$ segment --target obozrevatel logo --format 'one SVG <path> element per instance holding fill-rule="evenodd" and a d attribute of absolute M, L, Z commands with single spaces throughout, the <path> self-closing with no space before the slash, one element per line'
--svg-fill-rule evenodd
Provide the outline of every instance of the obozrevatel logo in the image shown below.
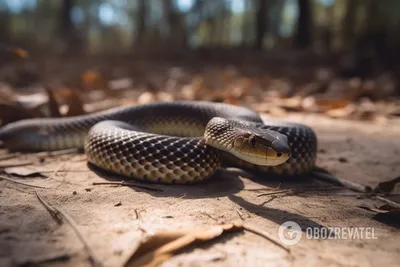
<path fill-rule="evenodd" d="M 282 224 L 279 228 L 278 232 L 278 236 L 281 242 L 284 244 L 289 246 L 297 244 L 300 240 L 302 235 L 302 231 L 300 225 L 295 222 L 291 221 L 287 221 Z"/>

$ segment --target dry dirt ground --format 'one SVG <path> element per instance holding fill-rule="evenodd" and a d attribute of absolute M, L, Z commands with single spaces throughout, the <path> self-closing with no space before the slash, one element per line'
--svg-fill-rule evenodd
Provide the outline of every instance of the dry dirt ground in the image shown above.
<path fill-rule="evenodd" d="M 164 192 L 156 192 L 124 186 L 94 185 L 93 182 L 118 181 L 122 178 L 91 171 L 87 165 L 83 154 L 68 154 L 57 156 L 40 158 L 36 155 L 22 155 L 16 158 L 0 161 L 0 166 L 29 161 L 34 163 L 21 168 L 38 170 L 47 177 L 59 168 L 57 174 L 48 179 L 36 175 L 24 178 L 13 178 L 23 182 L 51 188 L 38 190 L 47 203 L 60 208 L 74 219 L 95 254 L 105 266 L 121 266 L 143 238 L 159 229 L 190 229 L 241 220 L 268 233 L 278 241 L 278 226 L 287 221 L 296 221 L 304 230 L 308 227 L 373 227 L 375 239 L 313 240 L 305 238 L 306 231 L 298 244 L 290 247 L 289 253 L 268 240 L 249 232 L 229 233 L 218 239 L 202 244 L 189 247 L 163 263 L 164 266 L 400 266 L 400 234 L 398 225 L 374 219 L 375 213 L 358 206 L 376 207 L 384 203 L 375 199 L 361 198 L 355 193 L 320 181 L 299 179 L 294 181 L 269 180 L 265 175 L 254 179 L 249 176 L 226 171 L 219 172 L 213 179 L 199 185 L 177 186 L 154 185 Z M 90 266 L 83 246 L 68 224 L 58 224 L 39 201 L 32 188 L 2 180 L 0 186 L 0 266 L 24 266 L 29 264 L 43 266 Z M 314 128 L 319 138 L 318 165 L 343 179 L 374 187 L 377 183 L 395 178 L 400 175 L 400 124 L 394 121 L 378 123 L 332 120 L 321 116 L 296 114 L 284 119 L 308 124 Z M 269 192 L 280 185 L 280 189 L 305 189 L 308 193 L 295 194 L 259 195 L 264 192 Z M 0 156 L 4 157 L 7 152 L 2 149 Z"/>

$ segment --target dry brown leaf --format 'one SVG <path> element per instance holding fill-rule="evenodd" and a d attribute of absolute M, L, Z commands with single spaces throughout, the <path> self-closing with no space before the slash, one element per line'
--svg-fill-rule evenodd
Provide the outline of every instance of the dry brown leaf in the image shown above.
<path fill-rule="evenodd" d="M 111 90 L 117 91 L 127 89 L 132 87 L 133 83 L 132 79 L 128 78 L 122 78 L 120 79 L 112 80 L 108 82 L 108 85 Z"/>
<path fill-rule="evenodd" d="M 48 102 L 49 112 L 50 117 L 61 117 L 60 109 L 59 108 L 59 104 L 58 104 L 54 95 L 53 89 L 47 86 L 45 86 L 45 90 L 48 96 Z"/>
<path fill-rule="evenodd" d="M 287 115 L 287 114 L 286 110 L 278 106 L 271 102 L 269 103 L 264 103 L 256 104 L 252 105 L 252 108 L 256 111 L 262 113 L 268 113 L 275 116 L 282 117 Z"/>
<path fill-rule="evenodd" d="M 140 104 L 145 104 L 156 101 L 157 99 L 156 95 L 153 93 L 147 91 L 143 93 L 138 97 L 137 102 L 140 106 Z"/>
<path fill-rule="evenodd" d="M 238 99 L 234 98 L 227 98 L 222 102 L 232 105 L 240 105 L 240 103 Z"/>
<path fill-rule="evenodd" d="M 16 47 L 17 48 L 13 48 L 13 52 L 17 55 L 23 58 L 25 58 L 29 56 L 29 54 L 26 50 Z"/>
<path fill-rule="evenodd" d="M 393 224 L 400 225 L 400 209 L 396 209 L 394 210 L 389 211 L 382 213 L 377 213 L 374 217 L 375 219 L 379 221 L 388 223 Z"/>
<path fill-rule="evenodd" d="M 395 192 L 398 190 L 400 191 L 400 176 L 391 180 L 379 183 L 374 190 L 375 192 L 390 193 L 400 193 L 400 192 Z"/>
<path fill-rule="evenodd" d="M 174 101 L 174 96 L 172 94 L 165 92 L 158 92 L 156 96 L 157 100 L 163 102 L 170 102 Z"/>
<path fill-rule="evenodd" d="M 4 44 L 0 44 L 0 49 L 4 51 L 12 53 L 22 58 L 25 58 L 29 56 L 29 53 L 25 50 L 21 48 L 17 47 L 15 47 L 8 45 Z"/>
<path fill-rule="evenodd" d="M 104 79 L 100 73 L 96 71 L 92 70 L 88 70 L 83 73 L 82 72 L 81 78 L 82 84 L 84 88 L 89 90 L 98 89 L 103 89 L 106 87 L 106 83 Z"/>
<path fill-rule="evenodd" d="M 381 208 L 376 208 L 368 206 L 360 205 L 361 206 L 356 206 L 359 208 L 370 211 L 377 213 L 384 213 L 388 212 L 388 210 L 380 209 Z"/>
<path fill-rule="evenodd" d="M 294 96 L 294 97 L 282 99 L 278 102 L 278 106 L 288 111 L 301 111 L 303 110 L 302 103 L 302 98 L 299 96 Z"/>
<path fill-rule="evenodd" d="M 375 219 L 379 221 L 384 222 L 390 224 L 399 225 L 400 219 L 400 209 L 391 207 L 391 209 L 389 210 L 384 210 L 382 209 L 365 206 L 358 206 L 358 207 L 366 210 L 371 211 L 375 213 L 374 218 Z"/>
<path fill-rule="evenodd" d="M 326 111 L 325 114 L 326 115 L 332 118 L 350 118 L 354 113 L 354 109 L 352 108 L 347 107 L 343 108 L 339 108 Z"/>
<path fill-rule="evenodd" d="M 63 88 L 55 91 L 55 95 L 57 99 L 60 99 L 59 104 L 61 101 L 65 104 L 64 105 L 60 107 L 61 112 L 65 117 L 81 115 L 85 114 L 84 106 L 83 102 L 78 94 L 77 90 L 72 88 Z"/>
<path fill-rule="evenodd" d="M 326 99 L 316 99 L 315 104 L 319 109 L 320 111 L 325 112 L 329 110 L 336 109 L 344 108 L 348 106 L 350 103 L 348 100 L 344 99 L 339 99 L 330 98 Z"/>
<path fill-rule="evenodd" d="M 145 266 L 149 267 L 156 266 L 173 256 L 178 251 L 194 243 L 208 241 L 218 237 L 225 232 L 243 230 L 243 223 L 233 223 L 231 224 L 219 225 L 204 229 L 200 229 L 185 231 L 162 231 L 151 237 L 141 244 L 139 246 L 137 250 L 132 254 L 124 265 L 129 267 L 140 266 Z"/>
<path fill-rule="evenodd" d="M 21 177 L 37 176 L 46 177 L 40 172 L 43 171 L 43 168 L 40 168 L 36 166 L 18 166 L 14 167 L 9 167 L 4 169 L 4 172 L 10 175 L 13 175 Z"/>

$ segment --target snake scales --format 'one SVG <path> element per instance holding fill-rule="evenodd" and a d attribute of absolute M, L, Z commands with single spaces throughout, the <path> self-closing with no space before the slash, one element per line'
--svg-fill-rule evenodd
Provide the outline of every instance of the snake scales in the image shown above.
<path fill-rule="evenodd" d="M 84 148 L 89 162 L 105 170 L 144 180 L 165 183 L 188 183 L 203 180 L 209 177 L 221 166 L 234 166 L 276 174 L 293 175 L 310 171 L 314 167 L 316 156 L 317 140 L 312 128 L 299 124 L 270 121 L 263 122 L 257 113 L 247 108 L 218 103 L 187 101 L 170 103 L 153 103 L 139 106 L 116 108 L 92 114 L 66 118 L 44 118 L 18 121 L 0 128 L 0 138 L 9 150 L 30 151 L 57 150 L 71 148 Z"/>

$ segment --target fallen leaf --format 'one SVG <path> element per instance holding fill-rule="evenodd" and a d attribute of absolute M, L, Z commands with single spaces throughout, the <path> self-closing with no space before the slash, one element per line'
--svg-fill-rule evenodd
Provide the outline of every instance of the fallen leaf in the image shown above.
<path fill-rule="evenodd" d="M 102 89 L 104 88 L 106 83 L 100 72 L 92 70 L 88 70 L 83 73 L 82 72 L 81 78 L 82 84 L 84 88 L 89 90 L 98 89 Z"/>
<path fill-rule="evenodd" d="M 400 184 L 400 176 L 391 180 L 379 183 L 374 190 L 375 192 L 390 193 L 400 193 L 400 186 L 397 187 L 396 185 Z"/>
<path fill-rule="evenodd" d="M 25 58 L 29 56 L 29 53 L 25 50 L 17 47 L 13 47 L 12 50 L 15 54 L 23 58 Z"/>
<path fill-rule="evenodd" d="M 128 78 L 121 78 L 123 79 L 118 79 L 109 81 L 108 84 L 108 85 L 111 90 L 115 90 L 115 91 L 127 89 L 132 87 L 133 83 L 132 79 Z"/>
<path fill-rule="evenodd" d="M 354 114 L 355 110 L 351 105 L 343 108 L 332 109 L 325 112 L 325 116 L 326 115 L 332 118 L 349 118 Z"/>
<path fill-rule="evenodd" d="M 350 103 L 349 101 L 345 99 L 340 99 L 329 98 L 325 99 L 316 99 L 315 105 L 319 108 L 320 111 L 325 112 L 329 110 L 336 109 L 344 108 L 348 106 Z"/>
<path fill-rule="evenodd" d="M 21 48 L 12 46 L 5 44 L 0 44 L 0 49 L 4 51 L 12 53 L 22 58 L 25 58 L 29 56 L 29 53 L 25 50 Z"/>
<path fill-rule="evenodd" d="M 138 97 L 137 103 L 138 101 L 138 104 L 145 104 L 156 101 L 157 99 L 156 95 L 153 93 L 147 92 L 147 91 L 143 93 Z"/>
<path fill-rule="evenodd" d="M 161 264 L 164 261 L 172 257 L 178 251 L 192 244 L 208 241 L 218 237 L 225 232 L 243 230 L 243 224 L 239 223 L 233 223 L 231 224 L 219 225 L 204 229 L 199 229 L 187 231 L 162 231 L 148 238 L 147 240 L 140 244 L 136 251 L 132 254 L 124 265 L 125 267 L 130 266 L 130 267 L 137 266 L 145 266 L 149 267 Z"/>
<path fill-rule="evenodd" d="M 163 102 L 170 102 L 174 101 L 174 96 L 172 94 L 165 92 L 158 92 L 156 96 L 157 100 Z"/>
<path fill-rule="evenodd" d="M 76 89 L 72 88 L 63 88 L 55 91 L 58 93 L 56 98 L 61 100 L 57 102 L 61 103 L 61 101 L 64 105 L 59 108 L 61 112 L 65 117 L 81 115 L 85 114 L 84 105 L 84 104 Z"/>
<path fill-rule="evenodd" d="M 44 88 L 48 96 L 48 105 L 50 114 L 48 115 L 51 117 L 61 117 L 60 108 L 59 110 L 59 105 L 56 100 L 54 94 L 53 89 L 47 86 L 44 87 L 46 88 Z"/>
<path fill-rule="evenodd" d="M 46 176 L 42 174 L 41 171 L 44 171 L 43 168 L 39 169 L 38 167 L 34 166 L 18 166 L 16 167 L 9 167 L 4 169 L 4 172 L 10 175 L 20 176 L 20 177 L 39 176 L 44 177 Z"/>
<path fill-rule="evenodd" d="M 279 107 L 283 108 L 288 111 L 301 111 L 303 110 L 302 103 L 302 98 L 299 96 L 294 96 L 294 97 L 282 99 L 278 104 Z"/>
<path fill-rule="evenodd" d="M 358 207 L 359 208 L 370 211 L 377 213 L 385 213 L 389 211 L 382 209 L 368 206 L 360 205 L 356 207 Z"/>
<path fill-rule="evenodd" d="M 374 215 L 374 219 L 378 220 L 378 221 L 393 225 L 398 226 L 400 225 L 400 209 L 396 209 L 392 210 L 384 212 L 380 212 Z"/>

